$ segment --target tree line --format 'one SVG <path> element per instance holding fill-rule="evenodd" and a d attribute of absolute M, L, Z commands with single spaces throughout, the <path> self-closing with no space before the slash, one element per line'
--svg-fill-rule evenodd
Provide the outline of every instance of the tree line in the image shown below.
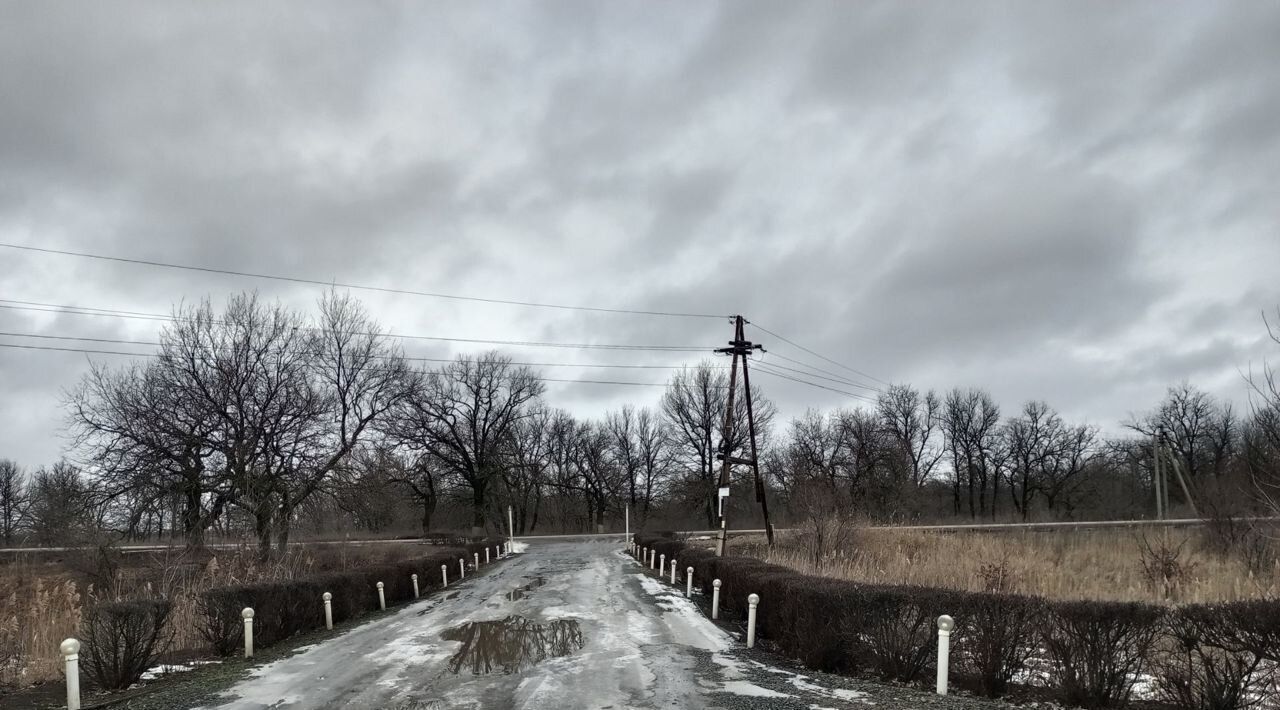
<path fill-rule="evenodd" d="M 655 406 L 624 406 L 590 420 L 549 405 L 539 373 L 499 352 L 460 356 L 437 367 L 411 357 L 351 296 L 329 292 L 310 316 L 243 292 L 217 310 L 210 301 L 176 307 L 154 358 L 122 367 L 96 366 L 66 395 L 72 458 L 28 475 L 13 461 L 0 461 L 0 533 L 6 543 L 56 544 L 88 534 L 174 535 L 199 548 L 208 534 L 253 537 L 263 558 L 284 550 L 294 529 L 336 522 L 374 533 L 410 521 L 423 532 L 453 526 L 504 530 L 509 506 L 518 534 L 543 530 L 594 530 L 617 523 L 626 509 L 637 526 L 654 517 L 714 527 L 728 379 L 725 365 L 709 360 L 675 371 Z M 961 515 L 972 520 L 1149 516 L 1153 433 L 1162 428 L 1203 512 L 1238 512 L 1268 504 L 1280 476 L 1280 384 L 1270 368 L 1252 381 L 1255 394 L 1245 414 L 1187 383 L 1174 387 L 1151 412 L 1124 423 L 1126 434 L 1106 436 L 1094 425 L 1068 421 L 1044 401 L 1030 401 L 1006 417 L 989 393 L 976 387 L 924 392 L 905 384 L 887 386 L 871 406 L 807 413 L 787 423 L 776 423 L 776 407 L 753 388 L 766 491 L 785 517 L 856 513 L 885 522 Z M 745 403 L 736 398 L 730 455 L 745 456 Z M 734 521 L 756 515 L 750 495 L 731 498 Z M 1189 503 L 1175 487 L 1174 504 Z"/>

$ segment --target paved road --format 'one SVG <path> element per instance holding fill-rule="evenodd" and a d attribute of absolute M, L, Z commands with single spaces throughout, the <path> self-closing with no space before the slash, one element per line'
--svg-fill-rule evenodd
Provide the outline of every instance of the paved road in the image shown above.
<path fill-rule="evenodd" d="M 710 623 L 681 592 L 660 582 L 623 554 L 617 541 L 539 543 L 453 588 L 287 658 L 261 667 L 221 698 L 220 710 L 310 709 L 352 707 L 409 710 L 515 708 L 569 710 L 573 708 L 865 708 L 873 699 L 878 707 L 920 707 L 919 697 L 903 705 L 851 686 L 852 681 L 803 674 L 775 667 L 767 656 L 745 651 L 730 633 Z"/>

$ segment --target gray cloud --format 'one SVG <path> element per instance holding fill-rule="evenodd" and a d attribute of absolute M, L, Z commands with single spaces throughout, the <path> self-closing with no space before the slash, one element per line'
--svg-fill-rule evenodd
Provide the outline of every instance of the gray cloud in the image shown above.
<path fill-rule="evenodd" d="M 1041 397 L 1077 417 L 1108 426 L 1155 403 L 1167 385 L 1185 378 L 1241 400 L 1240 371 L 1275 350 L 1263 337 L 1259 311 L 1280 302 L 1273 265 L 1280 262 L 1274 171 L 1280 156 L 1279 8 L 1259 3 L 987 3 L 968 5 L 816 2 L 520 3 L 465 8 L 402 3 L 29 3 L 9 8 L 0 35 L 0 241 L 435 292 L 646 309 L 745 314 L 752 320 L 879 378 L 931 386 L 988 385 L 1007 408 Z M 721 346 L 730 333 L 727 322 L 529 309 L 363 293 L 370 308 L 395 332 L 483 338 Z M 305 308 L 318 294 L 311 287 L 0 250 L 0 298 L 167 312 L 174 302 L 250 288 Z M 36 465 L 60 454 L 58 394 L 87 368 L 84 355 L 0 350 L 0 453 Z M 0 310 L 0 331 L 151 339 L 156 323 Z M 589 415 L 624 402 L 656 403 L 658 389 L 550 383 L 550 402 Z M 676 364 L 699 360 L 698 354 L 512 349 L 527 362 Z M 851 399 L 762 374 L 758 379 L 787 415 Z M 554 368 L 546 376 L 662 382 L 666 371 Z M 769 350 L 853 375 L 764 335 Z M 410 352 L 433 357 L 476 348 L 412 342 Z"/>

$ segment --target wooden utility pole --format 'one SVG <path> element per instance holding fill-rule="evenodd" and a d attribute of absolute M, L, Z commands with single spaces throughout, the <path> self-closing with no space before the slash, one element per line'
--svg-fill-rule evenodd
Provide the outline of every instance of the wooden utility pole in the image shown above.
<path fill-rule="evenodd" d="M 732 355 L 732 359 L 724 424 L 722 430 L 722 437 L 717 457 L 722 463 L 717 492 L 720 522 L 720 532 L 717 554 L 724 557 L 727 547 L 727 499 L 730 491 L 732 465 L 737 464 L 751 465 L 753 473 L 757 501 L 761 503 L 769 545 L 773 543 L 773 530 L 769 519 L 764 485 L 759 470 L 753 406 L 748 367 L 748 355 L 754 350 L 764 351 L 764 347 L 745 340 L 744 327 L 746 322 L 741 315 L 734 317 L 735 335 L 728 348 L 719 349 L 715 352 Z M 747 409 L 748 431 L 750 458 L 732 457 L 735 396 L 739 361 L 741 364 Z"/>

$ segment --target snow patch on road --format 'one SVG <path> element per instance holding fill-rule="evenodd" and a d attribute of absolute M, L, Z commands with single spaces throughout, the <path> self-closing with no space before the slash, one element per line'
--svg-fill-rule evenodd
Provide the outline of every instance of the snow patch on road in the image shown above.
<path fill-rule="evenodd" d="M 528 548 L 528 543 L 512 540 L 507 543 L 507 552 L 510 554 L 518 554 L 526 552 Z"/>
<path fill-rule="evenodd" d="M 665 612 L 662 618 L 677 642 L 703 650 L 716 651 L 726 650 L 731 645 L 728 636 L 718 627 L 711 623 L 691 601 L 658 580 L 647 576 L 640 576 L 640 582 L 643 589 L 654 597 L 659 607 Z"/>

